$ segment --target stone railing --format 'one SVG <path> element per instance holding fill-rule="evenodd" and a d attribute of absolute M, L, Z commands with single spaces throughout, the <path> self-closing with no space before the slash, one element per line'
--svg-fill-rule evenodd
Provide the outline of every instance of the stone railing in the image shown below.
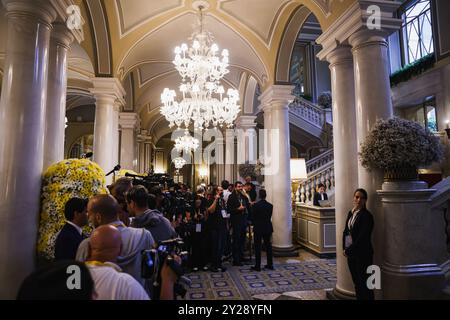
<path fill-rule="evenodd" d="M 315 126 L 318 128 L 323 128 L 327 120 L 326 111 L 317 106 L 311 102 L 300 97 L 298 97 L 289 105 L 290 112 L 296 115 Z"/>
<path fill-rule="evenodd" d="M 314 194 L 318 185 L 322 183 L 326 186 L 327 194 L 334 190 L 335 183 L 334 178 L 334 160 L 330 161 L 323 166 L 313 171 L 308 173 L 308 179 L 300 183 L 295 195 L 296 195 L 296 202 L 298 203 L 311 204 L 313 201 Z"/>
<path fill-rule="evenodd" d="M 324 166 L 330 162 L 334 160 L 334 149 L 330 149 L 325 152 L 314 158 L 306 162 L 306 168 L 308 173 L 312 172 Z"/>

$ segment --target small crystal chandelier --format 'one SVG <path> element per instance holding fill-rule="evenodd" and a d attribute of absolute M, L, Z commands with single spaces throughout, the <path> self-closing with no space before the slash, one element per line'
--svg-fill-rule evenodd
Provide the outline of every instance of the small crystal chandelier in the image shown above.
<path fill-rule="evenodd" d="M 184 151 L 184 152 L 188 153 L 192 151 L 196 151 L 199 146 L 199 140 L 191 136 L 190 135 L 188 131 L 186 129 L 184 136 L 176 138 L 175 141 L 175 147 L 178 152 Z"/>
<path fill-rule="evenodd" d="M 178 170 L 183 168 L 183 167 L 187 162 L 184 158 L 180 157 L 176 157 L 178 158 L 175 158 L 171 161 L 173 162 L 176 169 Z"/>
<path fill-rule="evenodd" d="M 203 29 L 203 2 L 199 4 L 199 31 L 193 33 L 191 48 L 186 43 L 176 47 L 174 64 L 182 79 L 179 91 L 183 94 L 180 102 L 176 101 L 176 92 L 167 88 L 162 93 L 161 98 L 163 105 L 160 111 L 169 123 L 169 127 L 176 125 L 180 128 L 183 124 L 187 130 L 192 120 L 194 128 L 205 129 L 212 125 L 216 127 L 217 125 L 231 127 L 240 110 L 239 99 L 239 92 L 234 89 L 228 89 L 226 97 L 224 87 L 219 83 L 228 72 L 229 56 L 228 50 L 224 49 L 221 54 L 221 60 L 217 54 L 220 48 L 213 41 L 212 35 Z"/>

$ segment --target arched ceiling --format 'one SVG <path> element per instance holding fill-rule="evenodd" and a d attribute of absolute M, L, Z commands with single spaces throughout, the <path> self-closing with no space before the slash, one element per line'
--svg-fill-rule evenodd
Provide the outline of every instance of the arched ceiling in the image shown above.
<path fill-rule="evenodd" d="M 165 87 L 178 88 L 180 80 L 171 62 L 174 57 L 173 50 L 175 46 L 188 41 L 196 20 L 196 11 L 192 3 L 197 0 L 71 0 L 80 7 L 85 23 L 83 27 L 84 39 L 80 46 L 74 45 L 69 57 L 69 88 L 85 95 L 91 85 L 90 78 L 95 77 L 117 77 L 122 81 L 127 91 L 127 96 L 132 98 L 126 104 L 131 104 L 126 111 L 135 110 L 140 112 L 141 120 L 149 126 L 160 117 L 154 110 L 160 103 L 160 94 Z M 266 86 L 275 83 L 275 67 L 282 39 L 287 27 L 300 6 L 315 14 L 324 32 L 355 0 L 207 0 L 209 6 L 205 13 L 206 28 L 212 32 L 220 48 L 227 48 L 230 52 L 230 73 L 226 78 L 226 86 L 242 89 L 242 84 L 247 84 L 254 88 L 258 84 L 263 91 Z M 244 87 L 240 101 L 250 101 L 251 93 Z M 6 33 L 3 25 L 6 19 L 0 19 L 0 41 Z M 0 70 L 3 64 L 1 59 L 5 43 L 4 39 L 0 44 Z"/>

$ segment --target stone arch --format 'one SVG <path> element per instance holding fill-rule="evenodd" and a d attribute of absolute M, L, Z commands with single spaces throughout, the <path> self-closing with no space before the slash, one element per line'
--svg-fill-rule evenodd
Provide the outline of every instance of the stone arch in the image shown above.
<path fill-rule="evenodd" d="M 277 55 L 274 72 L 275 76 L 275 84 L 285 84 L 289 83 L 289 71 L 291 59 L 292 54 L 294 47 L 299 31 L 309 16 L 312 12 L 305 5 L 301 5 L 292 13 L 283 33 Z"/>

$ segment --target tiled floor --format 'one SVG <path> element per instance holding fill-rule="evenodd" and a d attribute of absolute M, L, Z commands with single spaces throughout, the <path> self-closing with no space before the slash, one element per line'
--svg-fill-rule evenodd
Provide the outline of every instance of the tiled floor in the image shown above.
<path fill-rule="evenodd" d="M 186 296 L 187 300 L 248 300 L 252 299 L 263 300 L 319 300 L 326 299 L 325 289 L 330 289 L 334 287 L 335 281 L 336 264 L 334 259 L 321 259 L 306 251 L 301 250 L 298 257 L 290 258 L 274 258 L 275 271 L 265 270 L 258 272 L 250 271 L 250 264 L 242 267 L 235 267 L 225 264 L 228 269 L 225 273 L 198 272 L 187 275 L 192 282 Z M 262 265 L 266 262 L 263 254 Z"/>

